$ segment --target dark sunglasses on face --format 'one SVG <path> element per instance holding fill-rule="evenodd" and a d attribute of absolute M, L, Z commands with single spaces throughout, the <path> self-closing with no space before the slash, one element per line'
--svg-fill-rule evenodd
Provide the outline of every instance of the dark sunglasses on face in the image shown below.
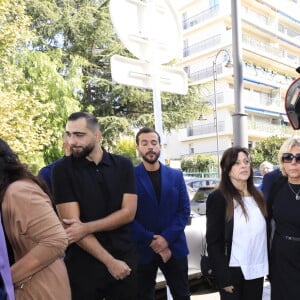
<path fill-rule="evenodd" d="M 300 153 L 296 153 L 295 155 L 291 153 L 283 153 L 282 156 L 282 162 L 287 163 L 291 163 L 295 157 L 296 163 L 300 163 Z"/>

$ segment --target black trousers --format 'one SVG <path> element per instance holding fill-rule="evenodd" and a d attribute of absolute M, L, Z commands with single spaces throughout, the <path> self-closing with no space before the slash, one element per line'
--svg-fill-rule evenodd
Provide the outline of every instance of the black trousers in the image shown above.
<path fill-rule="evenodd" d="M 76 259 L 72 258 L 71 259 L 67 258 L 65 260 L 69 276 L 72 295 L 72 300 L 103 300 L 101 299 L 110 300 L 136 300 L 137 294 L 137 258 L 136 253 L 129 253 L 118 259 L 125 261 L 129 265 L 132 270 L 129 276 L 122 280 L 117 280 L 111 276 L 106 267 L 90 256 L 84 260 L 77 257 Z"/>
<path fill-rule="evenodd" d="M 263 293 L 263 285 L 264 277 L 259 278 L 251 280 L 245 280 L 240 267 L 231 267 L 230 270 L 232 282 L 234 289 L 233 293 L 229 293 L 222 289 L 220 291 L 221 300 L 261 300 Z"/>
<path fill-rule="evenodd" d="M 187 257 L 180 259 L 174 259 L 173 257 L 166 263 L 164 263 L 159 255 L 155 255 L 155 257 L 150 264 L 140 264 L 138 267 L 138 300 L 155 300 L 155 292 L 156 278 L 158 267 L 161 270 L 165 277 L 166 281 L 171 293 L 174 300 L 189 300 L 190 296 L 188 276 L 188 264 Z"/>

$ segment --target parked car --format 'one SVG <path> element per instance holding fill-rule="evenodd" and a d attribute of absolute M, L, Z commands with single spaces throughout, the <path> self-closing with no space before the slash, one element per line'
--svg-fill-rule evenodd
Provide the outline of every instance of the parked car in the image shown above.
<path fill-rule="evenodd" d="M 255 186 L 258 187 L 262 184 L 263 178 L 264 177 L 260 175 L 256 175 L 254 176 L 253 177 L 253 181 Z"/>
<path fill-rule="evenodd" d="M 215 186 L 217 186 L 219 182 L 219 179 L 217 178 L 206 178 L 190 177 L 186 177 L 185 180 L 186 185 L 188 194 L 191 201 L 194 199 L 195 195 L 200 187 Z"/>
<path fill-rule="evenodd" d="M 194 196 L 196 192 L 196 190 L 191 187 L 192 186 L 186 185 L 187 190 L 189 197 L 190 200 L 193 199 Z"/>
<path fill-rule="evenodd" d="M 201 178 L 193 177 L 185 180 L 186 185 L 192 188 L 196 191 L 201 187 L 208 186 L 215 186 L 219 183 L 219 179 L 217 178 Z"/>
<path fill-rule="evenodd" d="M 216 188 L 217 184 L 213 185 L 211 185 L 200 187 L 198 189 L 195 193 L 193 197 L 190 202 L 191 209 L 201 215 L 205 215 L 206 213 L 206 201 L 209 194 Z"/>

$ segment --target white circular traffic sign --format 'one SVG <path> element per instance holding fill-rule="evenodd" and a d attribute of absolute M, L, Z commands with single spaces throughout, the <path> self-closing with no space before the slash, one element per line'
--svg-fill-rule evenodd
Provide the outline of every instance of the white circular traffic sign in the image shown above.
<path fill-rule="evenodd" d="M 120 39 L 126 48 L 139 59 L 152 63 L 155 58 L 156 63 L 162 64 L 167 63 L 173 59 L 180 56 L 182 30 L 181 25 L 176 12 L 171 4 L 168 0 L 110 0 L 110 14 L 113 25 Z"/>

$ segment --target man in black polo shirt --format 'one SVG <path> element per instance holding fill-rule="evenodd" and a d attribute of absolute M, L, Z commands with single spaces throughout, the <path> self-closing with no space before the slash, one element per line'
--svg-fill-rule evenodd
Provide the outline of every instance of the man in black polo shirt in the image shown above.
<path fill-rule="evenodd" d="M 93 115 L 83 112 L 78 112 L 70 115 L 67 121 L 66 128 L 67 139 L 73 154 L 58 162 L 53 169 L 52 178 L 54 200 L 59 214 L 66 225 L 70 243 L 65 259 L 69 275 L 73 300 L 97 300 L 101 299 L 112 300 L 122 299 L 134 300 L 136 295 L 136 254 L 130 231 L 129 223 L 134 219 L 137 203 L 136 188 L 132 163 L 126 158 L 108 153 L 100 146 L 101 134 L 97 120 Z"/>

